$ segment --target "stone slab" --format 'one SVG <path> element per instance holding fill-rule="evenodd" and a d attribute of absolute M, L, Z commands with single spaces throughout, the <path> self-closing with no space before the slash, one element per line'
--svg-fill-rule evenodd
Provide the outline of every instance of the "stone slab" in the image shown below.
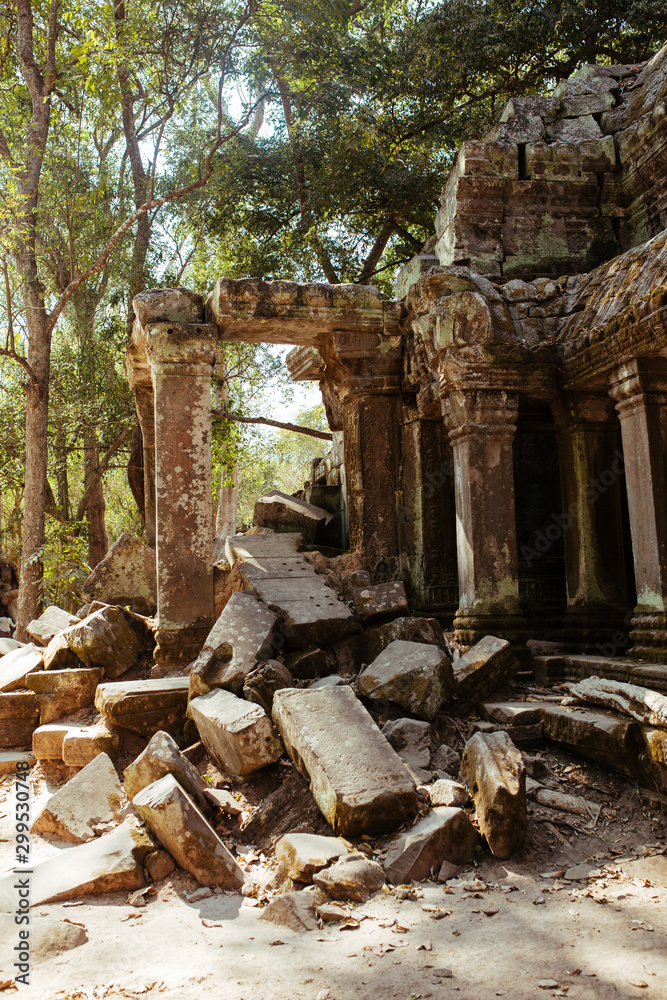
<path fill-rule="evenodd" d="M 285 599 L 276 600 L 273 606 L 284 614 L 283 623 L 285 636 L 293 646 L 307 646 L 311 644 L 328 645 L 345 636 L 358 631 L 360 627 L 355 617 L 347 606 L 337 599 L 334 592 L 330 591 L 323 596 L 299 602 Z"/>
<path fill-rule="evenodd" d="M 123 533 L 112 545 L 105 556 L 84 582 L 82 590 L 85 601 L 99 600 L 111 605 L 129 606 L 133 611 L 149 615 L 155 612 L 157 604 L 156 551 L 127 533 Z"/>
<path fill-rule="evenodd" d="M 45 647 L 55 635 L 80 621 L 76 615 L 71 614 L 56 606 L 50 606 L 36 619 L 31 621 L 26 628 L 28 635 L 39 645 Z"/>
<path fill-rule="evenodd" d="M 0 692 L 10 692 L 25 687 L 25 679 L 28 673 L 36 672 L 43 668 L 43 652 L 36 644 L 31 643 L 20 646 L 14 650 L 5 654 L 0 660 Z"/>
<path fill-rule="evenodd" d="M 53 794 L 33 822 L 31 830 L 33 834 L 48 835 L 72 842 L 81 843 L 91 840 L 95 837 L 94 827 L 111 822 L 119 817 L 120 812 L 127 801 L 111 759 L 103 752 L 93 760 Z"/>
<path fill-rule="evenodd" d="M 157 731 L 178 729 L 185 722 L 190 678 L 181 676 L 146 680 L 108 682 L 98 685 L 95 700 L 95 706 L 99 712 L 116 724 L 149 738 Z"/>
<path fill-rule="evenodd" d="M 25 747 L 30 746 L 33 733 L 39 723 L 39 707 L 36 699 L 32 692 L 20 691 L 0 694 L 0 748 L 7 747 Z"/>
<path fill-rule="evenodd" d="M 353 591 L 353 599 L 356 611 L 360 619 L 364 623 L 390 616 L 396 617 L 408 614 L 408 603 L 404 585 L 402 581 L 394 581 L 385 583 L 362 587 Z"/>
<path fill-rule="evenodd" d="M 527 829 L 526 774 L 521 754 L 504 731 L 491 734 L 476 733 L 466 744 L 461 763 L 461 775 L 471 793 L 476 809 L 479 826 L 494 856 L 500 859 L 506 859 L 524 845 Z"/>
<path fill-rule="evenodd" d="M 403 763 L 348 686 L 314 690 L 289 689 L 277 692 L 274 698 L 273 717 L 288 752 L 301 774 L 309 779 L 312 792 L 321 811 L 336 833 L 348 836 L 391 831 L 413 817 L 417 808 L 416 788 Z"/>
<path fill-rule="evenodd" d="M 128 892 L 144 886 L 143 860 L 156 847 L 145 831 L 136 826 L 134 818 L 128 818 L 114 830 L 91 841 L 60 852 L 56 855 L 33 865 L 30 880 L 30 907 L 45 903 L 79 899 L 83 896 L 120 891 Z M 14 912 L 17 903 L 16 874 L 0 878 L 0 912 Z"/>
<path fill-rule="evenodd" d="M 420 718 L 431 720 L 436 716 L 443 702 L 451 693 L 453 685 L 452 667 L 448 656 L 437 646 L 400 640 L 395 640 L 384 649 L 372 664 L 362 671 L 357 681 L 357 688 L 360 694 L 372 699 L 386 699 Z"/>
<path fill-rule="evenodd" d="M 84 767 L 101 754 L 106 754 L 115 759 L 119 744 L 119 739 L 117 735 L 109 731 L 103 723 L 99 723 L 93 726 L 71 727 L 65 734 L 62 745 L 62 760 L 65 765 L 71 767 Z"/>
<path fill-rule="evenodd" d="M 33 753 L 36 760 L 51 760 L 62 761 L 64 739 L 68 732 L 81 728 L 70 724 L 46 724 L 35 729 L 32 738 Z"/>
<path fill-rule="evenodd" d="M 461 808 L 438 806 L 390 843 L 383 867 L 388 879 L 395 884 L 407 883 L 412 879 L 426 879 L 433 869 L 439 869 L 444 860 L 459 866 L 469 863 L 475 856 L 475 848 L 480 842 L 480 838 L 467 815 Z"/>
<path fill-rule="evenodd" d="M 13 651 L 26 645 L 26 643 L 23 643 L 15 639 L 7 637 L 0 637 L 0 658 Z"/>
<path fill-rule="evenodd" d="M 229 564 L 233 566 L 237 563 L 251 562 L 259 566 L 263 565 L 263 560 L 275 558 L 295 557 L 304 544 L 303 536 L 298 532 L 293 533 L 242 535 L 229 536 L 226 541 L 226 551 Z"/>
<path fill-rule="evenodd" d="M 207 811 L 204 782 L 193 765 L 180 751 L 174 739 L 167 732 L 159 731 L 152 736 L 144 751 L 124 770 L 124 787 L 128 798 L 132 799 L 144 788 L 168 774 L 172 774 L 192 799 L 201 811 Z"/>
<path fill-rule="evenodd" d="M 241 887 L 245 881 L 243 872 L 214 830 L 172 774 L 168 774 L 144 788 L 134 796 L 133 806 L 145 822 L 180 866 L 190 872 L 202 886 L 219 886 L 232 889 Z"/>
<path fill-rule="evenodd" d="M 33 691 L 40 707 L 40 724 L 46 724 L 76 712 L 83 707 L 93 704 L 96 690 L 103 677 L 103 669 L 94 668 L 68 669 L 36 672 L 26 675 L 26 686 Z"/>
<path fill-rule="evenodd" d="M 332 519 L 332 515 L 325 510 L 302 500 L 274 490 L 269 492 L 256 501 L 254 508 L 253 523 L 258 526 L 269 527 L 278 532 L 292 532 L 297 531 L 302 534 L 306 544 L 313 544 L 317 539 L 319 533 Z"/>
<path fill-rule="evenodd" d="M 283 746 L 270 718 L 261 706 L 246 701 L 225 690 L 218 688 L 201 697 L 192 700 L 188 707 L 188 715 L 196 725 L 201 739 L 207 750 L 224 773 L 238 775 L 248 774 L 277 760 L 283 754 Z"/>
<path fill-rule="evenodd" d="M 304 882 L 311 882 L 314 874 L 329 865 L 339 857 L 348 853 L 348 848 L 340 838 L 328 837 L 307 833 L 290 833 L 280 839 L 275 845 L 276 856 L 289 878 Z"/>
<path fill-rule="evenodd" d="M 541 704 L 528 702 L 485 702 L 479 705 L 480 713 L 484 719 L 501 725 L 514 726 L 519 725 L 523 726 L 536 724 L 541 722 Z"/>
<path fill-rule="evenodd" d="M 630 776 L 635 775 L 637 754 L 641 747 L 640 725 L 633 720 L 610 711 L 567 707 L 550 703 L 542 706 L 542 717 L 544 736 L 583 756 Z"/>
<path fill-rule="evenodd" d="M 412 766 L 419 768 L 428 767 L 431 755 L 431 742 L 432 732 L 430 724 L 425 721 L 404 718 L 386 722 L 382 728 L 382 733 L 403 760 Z"/>
<path fill-rule="evenodd" d="M 462 709 L 485 699 L 504 685 L 519 669 L 519 665 L 508 641 L 500 638 L 487 635 L 453 663 L 454 689 L 452 696 L 452 704 Z"/>

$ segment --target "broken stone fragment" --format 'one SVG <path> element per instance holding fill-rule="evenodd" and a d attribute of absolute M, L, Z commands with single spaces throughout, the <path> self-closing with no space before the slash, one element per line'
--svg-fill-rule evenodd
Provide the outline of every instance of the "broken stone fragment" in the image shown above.
<path fill-rule="evenodd" d="M 290 672 L 283 664 L 275 660 L 270 660 L 254 668 L 246 677 L 243 686 L 243 696 L 246 700 L 260 705 L 267 713 L 271 715 L 274 694 L 277 690 L 294 686 Z"/>
<path fill-rule="evenodd" d="M 359 693 L 372 699 L 386 699 L 414 715 L 424 719 L 432 720 L 438 712 L 444 699 L 450 695 L 453 686 L 452 667 L 448 656 L 436 646 L 399 640 L 395 640 L 386 647 L 373 663 L 364 669 L 357 680 L 357 688 Z"/>
<path fill-rule="evenodd" d="M 97 687 L 102 679 L 103 669 L 99 668 L 90 668 L 41 671 L 27 675 L 26 686 L 34 692 L 40 707 L 40 724 L 46 724 L 76 712 L 80 709 L 93 703 Z"/>
<path fill-rule="evenodd" d="M 33 753 L 36 760 L 47 760 L 62 761 L 64 739 L 68 732 L 80 728 L 70 724 L 46 724 L 35 729 L 32 738 Z"/>
<path fill-rule="evenodd" d="M 466 653 L 453 663 L 454 689 L 451 703 L 461 710 L 483 700 L 507 682 L 519 670 L 519 665 L 508 641 L 489 635 L 482 639 Z"/>
<path fill-rule="evenodd" d="M 273 490 L 261 497 L 254 505 L 253 523 L 258 526 L 271 528 L 278 532 L 300 532 L 306 544 L 312 544 L 318 540 L 318 536 L 333 518 L 329 512 L 292 496 Z"/>
<path fill-rule="evenodd" d="M 453 775 L 458 775 L 460 766 L 460 757 L 453 749 L 443 744 L 438 748 L 433 756 L 432 763 L 432 767 L 437 770 L 441 770 Z"/>
<path fill-rule="evenodd" d="M 471 801 L 470 794 L 467 788 L 462 783 L 447 779 L 439 779 L 427 787 L 427 790 L 430 800 L 432 806 L 461 807 L 470 805 Z"/>
<path fill-rule="evenodd" d="M 329 835 L 332 831 L 319 809 L 307 784 L 296 770 L 292 770 L 276 790 L 266 797 L 242 825 L 243 841 L 254 844 L 261 849 L 267 848 L 278 838 L 285 834 L 295 831 L 306 831 L 314 834 Z"/>
<path fill-rule="evenodd" d="M 505 732 L 485 735 L 477 732 L 466 745 L 461 764 L 461 775 L 473 797 L 480 829 L 495 857 L 505 859 L 524 845 L 527 829 L 526 778 L 522 755 Z"/>
<path fill-rule="evenodd" d="M 84 666 L 71 649 L 67 640 L 67 631 L 55 635 L 43 651 L 43 662 L 45 671 L 56 670 Z"/>
<path fill-rule="evenodd" d="M 332 899 L 343 901 L 348 900 L 359 902 L 365 902 L 385 884 L 385 874 L 381 866 L 376 862 L 368 860 L 365 855 L 359 852 L 353 852 L 345 855 L 329 867 L 312 875 L 314 884 L 321 889 Z"/>
<path fill-rule="evenodd" d="M 456 865 L 464 865 L 475 857 L 475 849 L 480 842 L 479 835 L 465 812 L 460 808 L 439 806 L 432 810 L 411 828 L 402 833 L 390 843 L 384 863 L 386 877 L 395 884 L 402 884 L 414 879 L 420 880 L 427 878 L 433 868 L 439 869 L 444 860 Z"/>
<path fill-rule="evenodd" d="M 117 756 L 119 741 L 118 736 L 107 729 L 103 722 L 92 726 L 78 727 L 69 727 L 64 736 L 62 744 L 62 759 L 65 766 L 78 767 L 84 767 L 101 754 L 105 754 L 113 758 Z"/>
<path fill-rule="evenodd" d="M 102 753 L 93 760 L 53 794 L 32 824 L 31 832 L 43 835 L 50 835 L 64 840 L 80 843 L 92 840 L 95 835 L 93 828 L 100 824 L 109 823 L 116 819 L 126 802 L 126 798 L 112 762 L 108 755 Z"/>
<path fill-rule="evenodd" d="M 159 839 L 178 864 L 192 874 L 201 885 L 240 888 L 244 882 L 243 872 L 214 830 L 172 774 L 168 774 L 144 788 L 134 796 L 133 805 L 143 820 Z"/>
<path fill-rule="evenodd" d="M 262 603 L 252 591 L 232 595 L 208 636 L 202 650 L 190 670 L 190 698 L 206 694 L 215 687 L 224 687 L 237 694 L 241 693 L 246 675 L 253 669 L 258 658 L 265 658 L 271 655 L 273 639 L 278 617 Z"/>
<path fill-rule="evenodd" d="M 313 690 L 287 689 L 277 692 L 274 698 L 273 718 L 289 754 L 301 774 L 309 779 L 313 795 L 321 811 L 336 833 L 347 836 L 391 831 L 413 817 L 417 809 L 416 788 L 403 763 L 348 686 Z"/>
<path fill-rule="evenodd" d="M 446 651 L 445 642 L 442 628 L 435 619 L 419 618 L 397 618 L 380 626 L 365 630 L 360 638 L 361 658 L 367 664 L 373 662 L 388 645 L 395 640 L 401 640 L 434 645 Z"/>
<path fill-rule="evenodd" d="M 39 646 L 47 646 L 52 638 L 57 634 L 80 621 L 78 617 L 67 612 L 56 606 L 50 606 L 41 614 L 39 618 L 31 621 L 26 628 L 28 634 Z"/>
<path fill-rule="evenodd" d="M 33 692 L 16 691 L 0 694 L 0 747 L 25 747 L 30 745 L 33 734 L 39 723 L 39 706 Z"/>
<path fill-rule="evenodd" d="M 303 882 L 311 882 L 315 873 L 326 867 L 339 857 L 348 853 L 348 849 L 344 842 L 338 838 L 319 836 L 308 833 L 291 833 L 278 840 L 275 849 L 277 858 L 289 878 Z"/>
<path fill-rule="evenodd" d="M 396 581 L 368 586 L 353 591 L 353 597 L 355 608 L 360 619 L 363 623 L 384 617 L 394 617 L 407 614 L 408 610 L 407 598 L 403 581 Z"/>
<path fill-rule="evenodd" d="M 78 624 L 70 627 L 63 633 L 71 650 L 89 667 L 102 666 L 106 678 L 112 680 L 127 671 L 137 662 L 142 651 L 140 642 L 135 631 L 129 624 L 126 616 L 120 607 L 106 606 L 94 612 Z"/>
<path fill-rule="evenodd" d="M 95 698 L 95 706 L 100 713 L 116 724 L 148 738 L 159 730 L 177 731 L 185 724 L 189 684 L 189 678 L 180 676 L 131 681 L 119 681 L 99 684 Z"/>
<path fill-rule="evenodd" d="M 323 893 L 310 890 L 300 890 L 292 892 L 283 893 L 271 901 L 261 912 L 260 919 L 268 921 L 298 932 L 314 930 L 318 928 L 316 909 L 319 904 L 325 902 L 326 897 Z"/>
<path fill-rule="evenodd" d="M 144 864 L 145 870 L 149 879 L 153 882 L 158 882 L 163 880 L 173 873 L 176 868 L 176 864 L 170 854 L 163 850 L 154 851 L 147 855 Z"/>
<path fill-rule="evenodd" d="M 32 643 L 21 646 L 13 651 L 6 654 L 0 660 L 0 692 L 10 692 L 25 687 L 25 679 L 27 674 L 42 670 L 43 666 L 43 651 Z"/>
<path fill-rule="evenodd" d="M 283 754 L 283 746 L 270 718 L 261 706 L 244 701 L 228 691 L 216 688 L 207 695 L 193 699 L 188 706 L 188 715 L 193 721 L 208 752 L 224 773 L 239 775 L 248 774 L 277 760 Z"/>
<path fill-rule="evenodd" d="M 110 605 L 128 606 L 132 611 L 147 615 L 153 615 L 157 607 L 156 551 L 127 533 L 122 533 L 114 543 L 83 584 L 82 592 L 85 602 L 100 601 Z"/>
<path fill-rule="evenodd" d="M 124 788 L 129 799 L 133 799 L 139 791 L 167 774 L 172 774 L 203 812 L 208 810 L 204 783 L 195 768 L 182 754 L 173 738 L 165 731 L 159 731 L 152 736 L 144 751 L 124 770 Z"/>
<path fill-rule="evenodd" d="M 527 726 L 541 723 L 541 705 L 537 703 L 525 702 L 484 702 L 479 707 L 480 713 L 484 719 L 502 726 Z"/>
<path fill-rule="evenodd" d="M 26 645 L 26 644 L 12 638 L 0 635 L 0 658 Z"/>
<path fill-rule="evenodd" d="M 428 767 L 431 755 L 431 727 L 428 722 L 403 718 L 386 722 L 382 728 L 382 733 L 403 760 L 412 766 L 418 768 Z"/>
<path fill-rule="evenodd" d="M 144 886 L 143 864 L 146 857 L 156 847 L 147 832 L 136 826 L 136 818 L 128 817 L 119 827 L 88 842 L 60 852 L 55 856 L 34 864 L 30 878 L 30 906 L 117 891 L 130 891 Z M 0 880 L 0 912 L 13 912 L 16 907 L 16 876 L 12 874 Z"/>
<path fill-rule="evenodd" d="M 569 693 L 580 702 L 597 704 L 618 711 L 642 723 L 653 726 L 667 727 L 667 696 L 640 686 L 593 676 L 578 683 L 568 685 Z"/>
<path fill-rule="evenodd" d="M 241 802 L 237 801 L 233 794 L 225 789 L 205 787 L 204 792 L 205 799 L 208 805 L 212 805 L 216 809 L 231 817 L 238 817 L 242 815 L 243 809 Z"/>

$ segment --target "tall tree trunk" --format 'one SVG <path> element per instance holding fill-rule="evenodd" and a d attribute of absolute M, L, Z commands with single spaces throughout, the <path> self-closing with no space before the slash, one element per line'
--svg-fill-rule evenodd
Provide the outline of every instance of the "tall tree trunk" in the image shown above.
<path fill-rule="evenodd" d="M 221 470 L 220 495 L 216 519 L 215 533 L 217 537 L 225 537 L 236 534 L 238 505 L 238 466 L 235 462 L 232 468 L 224 464 Z M 216 391 L 215 398 L 217 407 L 223 409 L 229 398 L 229 388 L 227 367 L 224 360 L 219 359 L 216 368 L 221 381 Z"/>
<path fill-rule="evenodd" d="M 57 501 L 63 517 L 67 521 L 70 517 L 69 483 L 68 472 L 68 453 L 66 435 L 61 415 L 57 416 L 56 423 L 56 442 L 55 455 L 56 467 Z"/>
<path fill-rule="evenodd" d="M 84 487 L 87 491 L 90 486 L 90 494 L 86 510 L 86 519 L 88 523 L 88 563 L 92 569 L 103 559 L 108 550 L 108 539 L 106 531 L 105 518 L 106 507 L 101 478 L 95 475 L 100 463 L 98 446 L 95 433 L 92 428 L 87 428 L 84 432 Z"/>

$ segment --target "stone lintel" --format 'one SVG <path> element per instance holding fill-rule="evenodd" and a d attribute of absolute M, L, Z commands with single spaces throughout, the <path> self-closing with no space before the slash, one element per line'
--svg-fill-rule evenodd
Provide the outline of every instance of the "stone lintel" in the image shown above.
<path fill-rule="evenodd" d="M 314 347 L 303 346 L 293 348 L 286 357 L 286 364 L 293 381 L 320 381 L 324 374 L 324 363 L 318 350 Z"/>

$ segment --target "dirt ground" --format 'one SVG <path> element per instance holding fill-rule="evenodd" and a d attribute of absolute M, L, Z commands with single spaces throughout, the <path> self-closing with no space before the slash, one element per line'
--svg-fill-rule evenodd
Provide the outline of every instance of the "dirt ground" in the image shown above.
<path fill-rule="evenodd" d="M 33 959 L 30 986 L 5 987 L 1 995 L 43 1000 L 91 1000 L 105 997 L 246 1000 L 413 1000 L 456 996 L 462 1000 L 485 1000 L 501 995 L 520 1000 L 562 995 L 575 1000 L 648 996 L 667 999 L 667 860 L 664 837 L 666 817 L 654 799 L 625 780 L 559 751 L 542 753 L 551 770 L 550 785 L 604 805 L 598 820 L 557 813 L 531 804 L 528 838 L 524 850 L 503 863 L 482 852 L 477 863 L 446 885 L 433 880 L 379 893 L 364 905 L 350 905 L 347 925 L 328 923 L 318 931 L 298 933 L 262 919 L 263 886 L 272 876 L 273 857 L 239 848 L 240 860 L 258 889 L 259 899 L 225 892 L 191 903 L 186 897 L 199 887 L 193 878 L 179 871 L 159 884 L 141 909 L 127 904 L 125 892 L 33 908 L 33 912 L 84 925 L 88 939 L 85 944 L 60 954 L 44 949 Z M 11 869 L 14 844 L 12 828 L 13 792 L 9 778 L 0 785 L 0 870 Z M 52 854 L 60 848 L 34 837 L 34 861 Z M 35 809 L 48 794 L 45 779 L 35 772 Z M 569 871 L 580 862 L 589 862 L 589 870 Z M 369 843 L 371 851 L 382 851 L 382 841 Z"/>

